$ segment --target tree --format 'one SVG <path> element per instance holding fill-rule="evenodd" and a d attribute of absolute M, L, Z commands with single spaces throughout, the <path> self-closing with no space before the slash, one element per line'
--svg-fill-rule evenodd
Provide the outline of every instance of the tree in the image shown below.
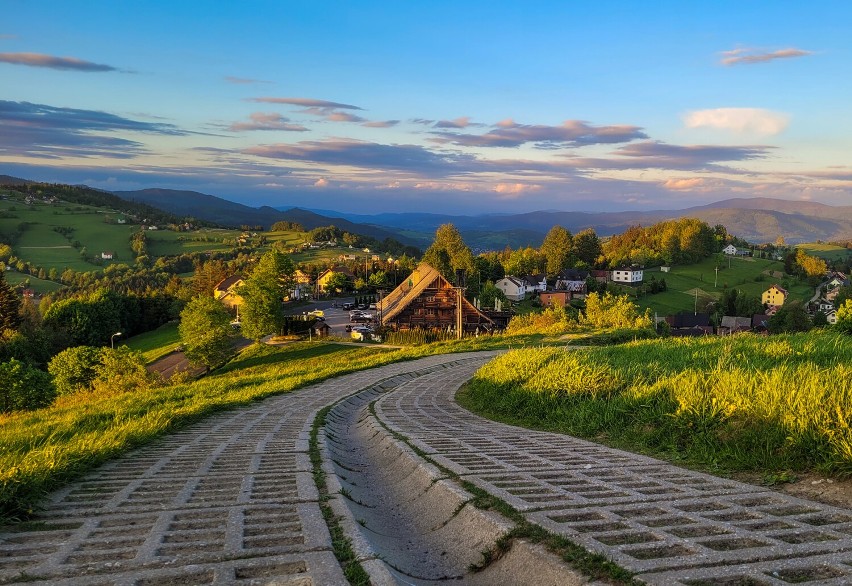
<path fill-rule="evenodd" d="M 821 258 L 809 255 L 802 249 L 798 249 L 796 253 L 796 263 L 807 277 L 815 281 L 825 275 L 827 268 L 826 262 Z"/>
<path fill-rule="evenodd" d="M 132 350 L 127 346 L 121 346 L 115 349 L 107 348 L 101 349 L 99 362 L 94 367 L 96 376 L 93 382 L 94 390 L 103 395 L 110 395 L 128 392 L 136 392 L 148 390 L 155 380 L 155 375 L 147 370 L 144 355 L 139 351 Z"/>
<path fill-rule="evenodd" d="M 54 356 L 48 364 L 48 371 L 53 377 L 54 384 L 59 395 L 65 395 L 91 388 L 93 382 L 97 375 L 95 366 L 100 363 L 101 353 L 101 348 L 89 346 L 74 346 L 66 349 Z"/>
<path fill-rule="evenodd" d="M 573 244 L 572 236 L 570 232 L 562 226 L 557 225 L 552 227 L 545 237 L 539 251 L 545 257 L 545 271 L 548 276 L 553 277 L 570 266 Z"/>
<path fill-rule="evenodd" d="M 594 267 L 598 261 L 602 254 L 602 247 L 599 239 L 594 229 L 588 228 L 581 231 L 574 236 L 573 241 L 574 252 L 578 260 L 583 263 L 588 267 Z"/>
<path fill-rule="evenodd" d="M 236 334 L 230 324 L 231 318 L 227 311 L 221 303 L 211 297 L 201 295 L 192 299 L 181 313 L 181 321 L 179 327 L 179 331 L 185 354 L 192 364 L 205 366 L 209 369 L 225 363 L 232 357 L 234 351 L 232 341 Z"/>
<path fill-rule="evenodd" d="M 481 288 L 479 298 L 481 307 L 487 309 L 493 308 L 497 299 L 505 303 L 507 299 L 504 292 L 494 285 L 491 281 L 487 281 Z"/>
<path fill-rule="evenodd" d="M 14 358 L 0 365 L 0 412 L 6 413 L 18 410 L 31 410 L 50 405 L 55 398 L 56 390 L 49 374 Z"/>
<path fill-rule="evenodd" d="M 626 295 L 617 295 L 607 292 L 602 295 L 595 293 L 589 294 L 586 299 L 586 309 L 582 322 L 600 328 L 646 328 L 652 326 L 652 321 L 649 308 L 643 313 L 639 313 L 639 307 Z"/>
<path fill-rule="evenodd" d="M 347 277 L 345 274 L 337 272 L 331 272 L 327 278 L 325 288 L 327 292 L 338 292 L 345 291 L 349 284 Z"/>
<path fill-rule="evenodd" d="M 238 292 L 244 298 L 241 307 L 241 328 L 245 336 L 258 342 L 265 336 L 279 332 L 284 324 L 283 298 L 288 295 L 295 267 L 289 257 L 273 249 L 263 255 L 257 265 Z"/>
<path fill-rule="evenodd" d="M 811 329 L 813 324 L 802 302 L 797 300 L 786 303 L 779 308 L 775 314 L 769 318 L 768 327 L 769 332 L 774 334 L 780 333 L 804 332 Z"/>
<path fill-rule="evenodd" d="M 13 330 L 17 329 L 21 321 L 20 312 L 21 300 L 17 293 L 13 291 L 6 281 L 2 272 L 0 272 L 0 331 L 8 329 Z"/>
<path fill-rule="evenodd" d="M 468 283 L 474 280 L 475 267 L 471 250 L 464 242 L 457 228 L 452 224 L 442 224 L 436 231 L 435 238 L 432 244 L 424 253 L 423 260 L 436 269 L 451 282 L 455 283 L 456 279 L 455 270 L 464 269 L 467 273 Z"/>
<path fill-rule="evenodd" d="M 846 334 L 852 335 L 852 299 L 846 299 L 843 304 L 838 306 L 837 311 L 837 320 L 835 325 L 838 330 Z"/>

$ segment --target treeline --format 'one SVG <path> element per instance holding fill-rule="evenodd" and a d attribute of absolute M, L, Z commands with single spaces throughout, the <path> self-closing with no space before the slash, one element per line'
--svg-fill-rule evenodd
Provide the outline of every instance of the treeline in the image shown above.
<path fill-rule="evenodd" d="M 607 265 L 611 268 L 633 264 L 653 266 L 694 263 L 721 250 L 728 241 L 728 235 L 724 226 L 718 225 L 713 229 L 706 223 L 694 218 L 684 218 L 676 220 L 666 221 L 647 227 L 631 226 L 624 233 L 612 236 L 606 243 L 604 250 Z"/>

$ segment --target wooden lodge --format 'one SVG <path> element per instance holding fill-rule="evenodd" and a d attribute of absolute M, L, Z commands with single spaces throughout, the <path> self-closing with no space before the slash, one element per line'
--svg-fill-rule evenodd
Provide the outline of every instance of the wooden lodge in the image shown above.
<path fill-rule="evenodd" d="M 462 289 L 455 287 L 434 268 L 423 262 L 401 284 L 378 303 L 377 310 L 382 325 L 398 330 L 424 329 L 429 330 L 450 330 L 468 332 L 491 330 L 494 322 L 464 298 Z"/>

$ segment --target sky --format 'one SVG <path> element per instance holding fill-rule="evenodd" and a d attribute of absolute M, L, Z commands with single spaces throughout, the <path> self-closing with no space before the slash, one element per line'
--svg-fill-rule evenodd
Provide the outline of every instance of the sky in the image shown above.
<path fill-rule="evenodd" d="M 796 2 L 476 1 L 385 2 L 202 1 L 0 0 L 0 174 L 114 190 L 162 188 L 200 191 L 252 206 L 299 207 L 371 214 L 386 212 L 504 213 L 540 210 L 593 211 L 681 209 L 731 198 L 766 197 L 852 206 L 852 3 L 845 0 Z"/>

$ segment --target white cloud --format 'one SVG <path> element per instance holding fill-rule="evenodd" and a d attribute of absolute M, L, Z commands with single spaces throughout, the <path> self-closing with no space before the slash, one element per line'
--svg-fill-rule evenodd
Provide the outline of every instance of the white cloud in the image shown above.
<path fill-rule="evenodd" d="M 326 187 L 330 184 L 326 178 L 319 178 L 314 184 L 315 187 L 322 188 Z"/>
<path fill-rule="evenodd" d="M 716 108 L 689 112 L 684 117 L 684 122 L 687 128 L 698 128 L 705 127 L 728 130 L 740 133 L 747 133 L 763 135 L 775 135 L 785 130 L 789 122 L 789 114 L 757 108 Z"/>

